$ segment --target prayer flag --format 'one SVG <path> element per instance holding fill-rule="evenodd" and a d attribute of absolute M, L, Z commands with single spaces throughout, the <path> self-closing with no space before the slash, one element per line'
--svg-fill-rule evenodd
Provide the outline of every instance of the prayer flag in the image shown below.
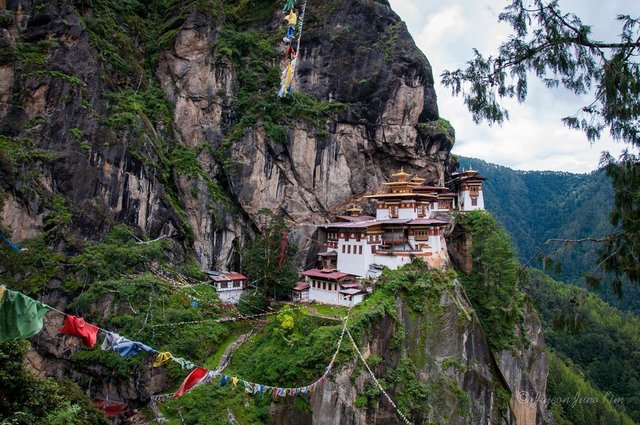
<path fill-rule="evenodd" d="M 187 392 L 195 386 L 207 375 L 208 371 L 206 368 L 198 367 L 192 371 L 184 381 L 177 392 L 174 394 L 174 398 L 180 397 L 186 392 Z"/>
<path fill-rule="evenodd" d="M 192 369 L 196 366 L 191 362 L 183 358 L 173 358 L 172 360 L 180 365 L 182 369 Z"/>
<path fill-rule="evenodd" d="M 52 308 L 20 293 L 5 288 L 4 295 L 0 301 L 0 342 L 4 342 L 12 340 L 31 337 L 39 333 L 43 326 L 43 318 L 46 313 L 52 310 Z"/>
<path fill-rule="evenodd" d="M 66 315 L 65 323 L 59 331 L 60 334 L 71 335 L 81 338 L 85 346 L 92 347 L 95 345 L 99 328 L 91 324 L 86 323 L 83 318 L 77 317 L 70 315 Z"/>
<path fill-rule="evenodd" d="M 174 358 L 172 354 L 169 352 L 160 352 L 156 358 L 156 359 L 153 364 L 154 367 L 158 367 L 161 366 L 170 360 Z"/>
<path fill-rule="evenodd" d="M 128 341 L 127 339 L 115 333 L 111 332 L 106 332 L 106 334 L 103 341 L 101 345 L 101 349 L 103 350 L 107 350 L 112 349 L 114 345 L 116 345 L 121 342 Z"/>

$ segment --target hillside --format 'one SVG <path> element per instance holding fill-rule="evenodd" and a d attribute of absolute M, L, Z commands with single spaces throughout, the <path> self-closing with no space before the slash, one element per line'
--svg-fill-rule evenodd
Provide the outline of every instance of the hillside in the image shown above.
<path fill-rule="evenodd" d="M 479 170 L 482 175 L 488 178 L 484 185 L 485 195 L 485 207 L 494 214 L 510 235 L 521 262 L 543 269 L 543 263 L 537 255 L 547 256 L 551 260 L 546 270 L 553 278 L 585 287 L 583 275 L 587 272 L 602 276 L 597 266 L 597 255 L 598 245 L 590 242 L 575 244 L 552 243 L 544 246 L 547 239 L 565 239 L 600 238 L 612 229 L 608 217 L 613 201 L 613 190 L 607 177 L 600 171 L 584 174 L 544 171 L 519 171 L 472 158 L 458 157 L 459 166 Z M 601 288 L 591 288 L 609 303 L 624 310 L 640 313 L 640 291 L 637 285 L 622 284 L 622 298 L 616 294 L 605 276 Z"/>
<path fill-rule="evenodd" d="M 457 231 L 462 240 L 476 240 L 466 258 L 475 270 L 468 276 L 452 268 L 429 270 L 421 260 L 395 270 L 385 270 L 366 300 L 352 308 L 294 304 L 290 295 L 299 271 L 314 263 L 320 246 L 315 224 L 328 222 L 351 204 L 376 191 L 400 168 L 432 185 L 449 182 L 454 164 L 450 154 L 456 134 L 450 124 L 439 116 L 431 66 L 387 0 L 302 2 L 297 27 L 300 43 L 292 94 L 278 99 L 285 53 L 283 6 L 296 4 L 289 0 L 121 0 L 0 0 L 0 319 L 0 423 L 85 425 L 105 421 L 96 408 L 124 423 L 318 425 L 390 425 L 413 423 L 540 425 L 549 419 L 546 386 L 563 396 L 571 389 L 606 390 L 606 379 L 593 375 L 596 389 L 576 375 L 573 365 L 550 359 L 560 379 L 548 381 L 549 359 L 541 319 L 519 286 L 517 257 L 502 227 L 485 211 L 468 213 L 456 223 L 431 220 L 438 231 Z M 253 288 L 234 305 L 221 303 L 208 271 L 225 269 L 246 273 Z M 627 424 L 629 420 L 611 406 L 579 407 L 555 406 L 558 417 L 579 425 L 596 416 Z M 520 210 L 523 238 L 538 222 Z M 629 414 L 637 415 L 633 397 L 622 392 Z M 548 208 L 537 210 L 549 223 L 558 218 Z M 538 201 L 522 196 L 522 208 L 537 208 Z M 563 189 L 578 184 L 567 174 Z M 576 203 L 589 203 L 576 193 Z"/>
<path fill-rule="evenodd" d="M 511 395 L 522 392 L 544 398 L 547 363 L 537 314 L 520 303 L 513 304 L 513 315 L 494 330 L 482 327 L 496 322 L 496 305 L 471 305 L 455 272 L 428 271 L 420 264 L 387 273 L 371 297 L 349 313 L 320 306 L 305 309 L 268 301 L 262 293 L 243 300 L 237 308 L 221 304 L 204 271 L 228 269 L 246 272 L 256 285 L 268 266 L 295 271 L 314 261 L 319 244 L 312 224 L 327 222 L 348 204 L 379 189 L 399 167 L 424 178 L 427 184 L 443 184 L 451 175 L 454 129 L 439 116 L 430 64 L 386 0 L 312 2 L 300 16 L 298 30 L 303 29 L 293 93 L 282 100 L 277 95 L 285 52 L 282 1 L 174 0 L 75 0 L 45 1 L 9 0 L 0 2 L 0 277 L 4 306 L 20 300 L 51 305 L 40 333 L 30 338 L 31 348 L 3 346 L 0 352 L 13 360 L 0 365 L 1 393 L 14 388 L 34 389 L 32 398 L 0 393 L 1 422 L 91 424 L 95 412 L 84 395 L 64 401 L 42 397 L 42 387 L 55 395 L 80 389 L 103 410 L 133 424 L 165 419 L 171 423 L 312 424 L 403 424 L 402 411 L 414 422 L 473 424 L 480 418 L 528 425 L 540 422 L 547 412 L 542 402 L 522 403 Z M 265 245 L 264 268 L 247 266 L 247 253 L 269 234 L 260 217 L 265 208 L 284 223 Z M 493 299 L 497 303 L 517 291 L 511 277 Z M 67 322 L 94 335 L 68 334 Z M 274 294 L 288 298 L 289 280 Z M 30 369 L 12 379 L 11 372 L 24 369 L 25 360 Z M 106 350 L 94 343 L 98 332 Z M 515 258 L 508 245 L 504 255 Z"/>
<path fill-rule="evenodd" d="M 619 398 L 616 404 L 638 423 L 640 419 L 640 354 L 637 349 L 640 344 L 640 319 L 633 314 L 621 312 L 583 289 L 557 282 L 537 270 L 529 270 L 523 278 L 523 287 L 541 315 L 546 341 L 558 358 L 569 361 L 577 365 L 578 374 L 583 374 L 582 378 L 606 394 L 611 394 L 610 399 Z M 550 380 L 549 397 L 558 397 L 557 392 L 562 386 L 559 380 Z M 559 367 L 553 365 L 558 359 L 553 359 L 550 373 Z M 582 419 L 587 423 L 597 423 Z"/>

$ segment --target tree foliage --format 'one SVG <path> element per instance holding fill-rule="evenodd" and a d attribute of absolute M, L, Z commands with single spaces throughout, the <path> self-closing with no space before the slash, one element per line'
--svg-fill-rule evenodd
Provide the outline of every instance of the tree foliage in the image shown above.
<path fill-rule="evenodd" d="M 271 211 L 267 209 L 259 210 L 257 221 L 262 232 L 243 252 L 243 267 L 248 276 L 256 282 L 266 297 L 282 298 L 289 295 L 297 276 L 297 272 L 291 263 L 296 248 L 287 242 L 288 228 L 284 218 L 277 216 Z"/>
<path fill-rule="evenodd" d="M 614 203 L 614 208 L 610 216 L 610 220 L 616 231 L 608 238 L 601 250 L 602 263 L 605 270 L 612 272 L 617 276 L 614 282 L 614 288 L 620 288 L 621 282 L 620 277 L 625 275 L 632 281 L 640 282 L 640 162 L 637 156 L 625 152 L 618 162 L 608 154 L 603 155 L 603 161 L 605 172 L 611 179 L 615 190 Z"/>
<path fill-rule="evenodd" d="M 75 425 L 86 424 L 108 424 L 106 417 L 94 407 L 90 400 L 77 385 L 70 381 L 38 378 L 32 375 L 28 369 L 25 358 L 29 345 L 26 341 L 13 341 L 0 344 L 0 424 L 35 424 L 54 425 L 63 423 Z"/>
<path fill-rule="evenodd" d="M 627 415 L 616 410 L 618 399 L 609 393 L 604 393 L 593 387 L 589 381 L 585 380 L 583 375 L 576 366 L 566 362 L 550 352 L 549 359 L 549 375 L 547 391 L 548 408 L 553 414 L 554 419 L 558 425 L 595 424 L 620 425 L 631 425 L 635 423 Z"/>
<path fill-rule="evenodd" d="M 524 295 L 517 289 L 517 278 L 518 262 L 507 233 L 490 214 L 484 211 L 473 211 L 458 218 L 458 221 L 473 235 L 473 245 L 471 254 L 473 258 L 473 271 L 471 275 L 463 278 L 462 282 L 469 297 L 487 334 L 490 345 L 497 350 L 506 349 L 518 345 L 518 339 L 516 329 L 522 325 L 524 318 L 523 306 L 524 302 Z"/>
<path fill-rule="evenodd" d="M 640 20 L 627 15 L 620 15 L 616 18 L 621 25 L 619 42 L 603 42 L 593 39 L 590 26 L 582 23 L 579 17 L 571 13 L 562 13 L 557 1 L 534 0 L 529 2 L 513 0 L 499 16 L 499 21 L 508 23 L 513 28 L 513 35 L 499 46 L 498 55 L 485 57 L 476 50 L 466 69 L 446 71 L 442 74 L 443 84 L 449 87 L 454 95 L 462 94 L 465 102 L 475 121 L 503 122 L 508 116 L 508 112 L 500 103 L 500 99 L 514 97 L 521 102 L 526 99 L 528 87 L 527 76 L 531 72 L 550 88 L 561 86 L 578 95 L 594 93 L 595 97 L 592 103 L 583 107 L 577 115 L 563 118 L 564 123 L 573 128 L 584 130 L 590 140 L 599 138 L 603 129 L 608 127 L 613 137 L 636 145 L 640 144 L 640 138 L 638 116 L 640 112 L 640 65 L 636 58 L 640 50 Z"/>
<path fill-rule="evenodd" d="M 523 274 L 523 287 L 541 316 L 546 343 L 561 359 L 569 359 L 582 371 L 583 377 L 600 390 L 611 395 L 610 399 L 621 397 L 621 401 L 615 405 L 636 421 L 640 421 L 640 334 L 640 319 L 633 314 L 622 313 L 583 289 L 557 282 L 553 280 L 540 271 L 532 269 Z M 563 390 L 560 382 L 565 379 L 552 373 L 554 367 L 550 367 L 549 382 L 550 397 L 563 397 L 575 394 L 576 389 Z M 566 417 L 577 414 L 584 406 L 564 406 Z M 583 421 L 578 423 L 615 423 Z"/>
<path fill-rule="evenodd" d="M 620 25 L 618 41 L 605 42 L 594 39 L 591 28 L 573 13 L 562 13 L 557 1 L 533 0 L 526 2 L 522 0 L 513 0 L 499 16 L 499 21 L 508 23 L 513 31 L 509 39 L 500 45 L 497 55 L 486 57 L 474 49 L 474 58 L 468 62 L 466 68 L 442 73 L 443 84 L 451 89 L 453 94 L 462 96 L 475 122 L 501 123 L 508 118 L 508 112 L 499 102 L 504 98 L 515 98 L 521 103 L 527 98 L 529 73 L 541 79 L 548 88 L 562 87 L 577 95 L 593 94 L 594 98 L 590 104 L 583 106 L 575 115 L 562 118 L 567 127 L 583 130 L 590 141 L 598 139 L 607 127 L 613 138 L 639 147 L 640 141 L 640 19 L 622 13 L 616 17 Z M 599 259 L 605 269 L 626 275 L 631 281 L 640 282 L 638 263 L 640 256 L 640 244 L 631 242 L 640 239 L 637 177 L 640 173 L 640 162 L 636 156 L 626 153 L 617 161 L 607 154 L 603 159 L 603 164 L 613 181 L 616 201 L 611 217 L 615 230 L 606 240 Z M 620 279 L 615 279 L 614 286 L 619 287 Z"/>

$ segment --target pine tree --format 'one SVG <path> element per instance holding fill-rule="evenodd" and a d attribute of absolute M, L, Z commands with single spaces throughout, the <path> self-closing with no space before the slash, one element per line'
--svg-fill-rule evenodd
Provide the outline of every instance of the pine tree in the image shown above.
<path fill-rule="evenodd" d="M 514 30 L 508 40 L 501 44 L 497 55 L 485 57 L 477 50 L 465 69 L 446 71 L 442 74 L 443 84 L 451 89 L 454 95 L 461 95 L 475 122 L 501 123 L 508 118 L 508 112 L 499 102 L 504 98 L 515 98 L 520 102 L 526 101 L 528 72 L 543 80 L 547 88 L 562 87 L 578 95 L 594 93 L 594 100 L 575 115 L 561 118 L 568 127 L 583 130 L 590 141 L 600 138 L 606 128 L 613 138 L 640 148 L 640 19 L 626 15 L 617 15 L 620 26 L 619 40 L 607 43 L 593 39 L 590 26 L 583 23 L 574 13 L 562 13 L 557 1 L 532 0 L 528 2 L 513 0 L 499 16 L 499 21 L 509 23 Z M 640 282 L 640 207 L 639 192 L 640 161 L 637 156 L 625 152 L 618 160 L 606 154 L 601 163 L 612 180 L 615 192 L 615 205 L 610 217 L 615 229 L 614 233 L 605 237 L 600 259 L 603 268 L 620 276 L 625 275 L 632 281 Z"/>
<path fill-rule="evenodd" d="M 288 228 L 283 218 L 266 209 L 259 210 L 257 221 L 262 232 L 243 252 L 243 262 L 244 270 L 262 290 L 265 297 L 281 298 L 289 296 L 297 277 L 297 273 L 290 260 L 296 250 L 286 242 Z"/>

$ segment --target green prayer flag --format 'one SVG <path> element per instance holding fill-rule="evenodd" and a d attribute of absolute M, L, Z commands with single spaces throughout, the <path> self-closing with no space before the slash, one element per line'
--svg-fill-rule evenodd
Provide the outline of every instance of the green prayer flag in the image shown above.
<path fill-rule="evenodd" d="M 40 332 L 43 326 L 43 316 L 52 309 L 52 308 L 37 301 L 18 292 L 6 290 L 4 296 L 0 302 L 0 343 L 17 339 L 32 337 Z"/>

